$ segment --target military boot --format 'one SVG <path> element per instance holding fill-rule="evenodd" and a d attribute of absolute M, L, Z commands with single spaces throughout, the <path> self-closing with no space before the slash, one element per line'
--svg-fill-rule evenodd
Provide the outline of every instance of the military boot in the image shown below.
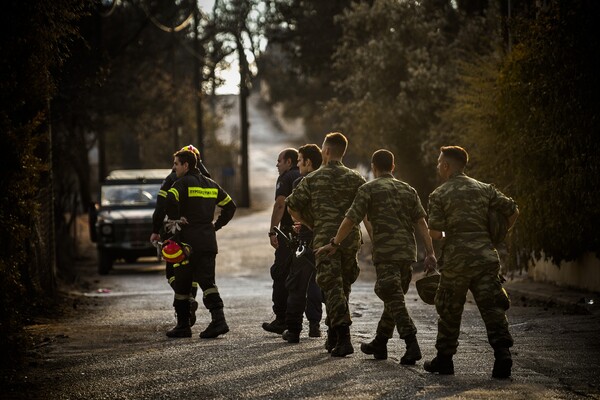
<path fill-rule="evenodd" d="M 174 338 L 184 338 L 193 336 L 191 332 L 189 314 L 190 316 L 190 304 L 188 300 L 175 300 L 174 305 L 176 313 L 177 321 L 177 325 L 172 329 L 166 332 L 166 336 Z"/>
<path fill-rule="evenodd" d="M 336 330 L 330 327 L 328 327 L 327 335 L 325 343 L 325 348 L 329 354 L 330 354 L 335 347 L 337 343 L 338 338 Z"/>
<path fill-rule="evenodd" d="M 287 324 L 286 326 L 285 318 L 276 317 L 276 319 L 269 323 L 265 322 L 262 324 L 262 328 L 266 331 L 279 334 L 284 334 L 282 333 L 286 330 Z"/>
<path fill-rule="evenodd" d="M 417 340 L 416 335 L 413 334 L 405 338 L 406 348 L 405 354 L 401 357 L 400 364 L 407 365 L 415 365 L 416 361 L 421 360 L 422 356 L 419 345 Z"/>
<path fill-rule="evenodd" d="M 388 355 L 387 346 L 388 338 L 378 333 L 375 338 L 369 343 L 361 343 L 361 351 L 366 354 L 370 355 L 374 355 L 375 359 L 383 360 L 387 359 Z"/>
<path fill-rule="evenodd" d="M 434 373 L 438 373 L 441 375 L 454 375 L 454 367 L 453 363 L 452 356 L 445 356 L 439 354 L 431 360 L 424 363 L 424 369 L 428 372 Z"/>
<path fill-rule="evenodd" d="M 311 337 L 320 337 L 322 336 L 319 321 L 309 321 L 309 331 L 308 336 Z"/>
<path fill-rule="evenodd" d="M 194 298 L 190 298 L 189 303 L 190 301 L 190 308 L 189 319 L 190 327 L 194 325 L 197 319 L 196 316 L 196 311 L 198 308 L 198 303 Z"/>
<path fill-rule="evenodd" d="M 218 309 L 210 310 L 212 320 L 206 329 L 200 333 L 200 338 L 215 338 L 220 335 L 225 334 L 229 332 L 229 328 L 226 322 L 224 315 L 223 308 Z"/>
<path fill-rule="evenodd" d="M 506 379 L 511 376 L 512 360 L 511 354 L 509 348 L 500 348 L 495 350 L 494 354 L 495 360 L 492 373 L 492 378 L 502 379 Z"/>
<path fill-rule="evenodd" d="M 336 327 L 337 335 L 337 342 L 335 346 L 331 352 L 331 356 L 336 357 L 344 357 L 347 355 L 354 353 L 354 349 L 351 343 L 350 326 L 343 325 Z"/>
<path fill-rule="evenodd" d="M 298 332 L 292 332 L 288 330 L 286 330 L 282 335 L 283 340 L 285 340 L 289 343 L 299 343 L 300 339 L 300 333 Z"/>

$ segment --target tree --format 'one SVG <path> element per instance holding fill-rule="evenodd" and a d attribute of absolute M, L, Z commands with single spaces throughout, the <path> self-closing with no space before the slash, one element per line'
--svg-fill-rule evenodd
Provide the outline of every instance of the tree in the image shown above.
<path fill-rule="evenodd" d="M 596 202 L 600 194 L 600 162 L 593 151 L 600 126 L 596 115 L 600 102 L 600 42 L 597 21 L 600 16 L 600 6 L 594 1 L 579 0 L 570 2 L 550 2 L 549 6 L 536 9 L 529 15 L 523 15 L 515 30 L 516 43 L 506 57 L 494 57 L 482 62 L 465 75 L 464 88 L 457 93 L 455 107 L 448 115 L 454 124 L 466 127 L 459 138 L 474 149 L 474 159 L 477 173 L 495 182 L 515 197 L 521 208 L 521 215 L 518 222 L 518 237 L 513 237 L 514 243 L 527 258 L 533 253 L 542 251 L 556 262 L 576 259 L 586 252 L 600 253 L 600 236 L 592 222 L 600 217 Z"/>
<path fill-rule="evenodd" d="M 54 292 L 54 263 L 52 174 L 51 139 L 49 120 L 49 101 L 55 93 L 55 78 L 53 74 L 69 56 L 68 43 L 78 36 L 76 23 L 87 11 L 90 3 L 65 0 L 24 2 L 13 0 L 3 3 L 2 24 L 7 33 L 0 40 L 3 57 L 0 63 L 0 146 L 3 151 L 3 178 L 0 183 L 3 195 L 0 200 L 0 272 L 3 278 L 0 282 L 0 359 L 2 364 L 12 365 L 24 350 L 21 327 L 25 318 L 35 306 L 48 300 Z"/>
<path fill-rule="evenodd" d="M 268 48 L 258 62 L 261 77 L 268 86 L 270 102 L 284 104 L 285 115 L 289 117 L 300 117 L 304 120 L 307 136 L 310 141 L 319 141 L 323 139 L 323 134 L 331 131 L 335 125 L 334 121 L 326 117 L 324 113 L 325 103 L 335 96 L 332 84 L 336 77 L 331 67 L 332 59 L 342 33 L 342 26 L 336 21 L 336 17 L 353 4 L 351 0 L 337 0 L 327 1 L 311 0 L 307 1 L 293 0 L 266 0 L 265 36 L 268 40 Z M 365 2 L 370 4 L 372 0 Z"/>

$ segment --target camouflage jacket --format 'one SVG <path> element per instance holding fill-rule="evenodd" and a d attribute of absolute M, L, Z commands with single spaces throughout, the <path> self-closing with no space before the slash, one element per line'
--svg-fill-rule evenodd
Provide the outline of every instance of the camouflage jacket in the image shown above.
<path fill-rule="evenodd" d="M 345 215 L 356 224 L 360 223 L 366 215 L 373 226 L 373 263 L 379 263 L 393 261 L 416 261 L 416 245 L 414 233 L 414 224 L 418 219 L 427 216 L 415 189 L 406 183 L 396 179 L 389 173 L 365 184 L 360 187 L 352 205 Z"/>
<path fill-rule="evenodd" d="M 497 209 L 508 217 L 516 211 L 517 207 L 515 202 L 503 194 L 492 185 L 481 182 L 469 177 L 462 173 L 453 175 L 429 195 L 429 228 L 433 230 L 444 231 L 446 236 L 443 250 L 442 261 L 445 269 L 454 265 L 467 266 L 476 266 L 499 261 L 497 252 L 491 241 L 488 229 L 488 212 L 491 206 Z"/>
<path fill-rule="evenodd" d="M 316 248 L 327 244 L 331 238 L 335 236 L 337 230 L 353 200 L 359 187 L 366 182 L 360 174 L 346 167 L 340 161 L 331 161 L 306 176 L 286 199 L 286 205 L 297 212 L 308 222 L 312 221 L 314 234 L 313 245 Z M 357 226 L 341 245 L 351 248 L 358 248 L 360 241 L 360 234 Z"/>

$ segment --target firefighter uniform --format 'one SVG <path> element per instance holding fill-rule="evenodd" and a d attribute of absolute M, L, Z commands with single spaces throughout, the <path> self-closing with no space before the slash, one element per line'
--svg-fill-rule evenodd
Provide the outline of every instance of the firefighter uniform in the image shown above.
<path fill-rule="evenodd" d="M 167 214 L 170 220 L 178 220 L 184 216 L 188 223 L 180 225 L 181 229 L 176 239 L 191 246 L 192 252 L 189 259 L 177 264 L 173 264 L 173 277 L 171 282 L 175 292 L 175 306 L 179 322 L 179 314 L 189 315 L 189 297 L 194 281 L 198 282 L 203 294 L 203 303 L 210 312 L 212 317 L 212 321 L 208 328 L 201 333 L 201 337 L 214 337 L 228 331 L 223 312 L 223 303 L 215 282 L 215 260 L 218 250 L 215 232 L 228 223 L 235 213 L 236 205 L 229 195 L 213 180 L 200 174 L 200 170 L 194 169 L 176 181 L 168 191 L 166 202 Z M 213 226 L 213 221 L 216 205 L 223 209 Z"/>

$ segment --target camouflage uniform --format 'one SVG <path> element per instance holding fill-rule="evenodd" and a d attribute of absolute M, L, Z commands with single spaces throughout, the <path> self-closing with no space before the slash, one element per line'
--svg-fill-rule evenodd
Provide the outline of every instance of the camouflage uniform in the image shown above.
<path fill-rule="evenodd" d="M 487 229 L 488 211 L 492 206 L 508 217 L 516 211 L 517 207 L 515 202 L 490 185 L 480 182 L 461 173 L 456 173 L 429 195 L 429 228 L 433 230 L 444 231 L 446 235 L 442 256 L 441 280 L 435 298 L 435 304 L 439 317 L 436 347 L 439 355 L 450 356 L 456 353 L 462 313 L 466 299 L 467 290 L 471 290 L 487 329 L 489 343 L 495 349 L 512 347 L 513 340 L 508 330 L 508 322 L 505 312 L 509 306 L 508 296 L 502 287 L 499 273 L 500 267 L 498 254 L 492 243 Z"/>
<path fill-rule="evenodd" d="M 395 326 L 402 340 L 418 332 L 407 310 L 404 297 L 412 277 L 412 265 L 416 260 L 416 246 L 413 223 L 426 215 L 416 191 L 408 184 L 396 179 L 390 174 L 386 174 L 360 187 L 353 203 L 346 216 L 356 224 L 360 223 L 366 214 L 373 227 L 373 261 L 375 265 L 377 279 L 375 286 L 375 293 L 384 303 L 384 310 L 377 329 L 377 334 L 391 339 Z"/>
<path fill-rule="evenodd" d="M 365 183 L 365 179 L 358 173 L 346 167 L 339 161 L 331 161 L 319 169 L 307 175 L 286 200 L 287 206 L 299 213 L 305 221 L 312 221 L 314 234 L 313 243 L 315 249 L 328 243 L 330 239 L 334 237 L 347 209 L 351 204 L 359 187 Z M 351 286 L 360 274 L 357 259 L 357 252 L 360 245 L 360 232 L 356 226 L 335 254 L 330 257 L 324 254 L 316 256 L 316 279 L 317 283 L 324 293 L 329 327 L 336 327 L 351 324 L 348 302 Z"/>

